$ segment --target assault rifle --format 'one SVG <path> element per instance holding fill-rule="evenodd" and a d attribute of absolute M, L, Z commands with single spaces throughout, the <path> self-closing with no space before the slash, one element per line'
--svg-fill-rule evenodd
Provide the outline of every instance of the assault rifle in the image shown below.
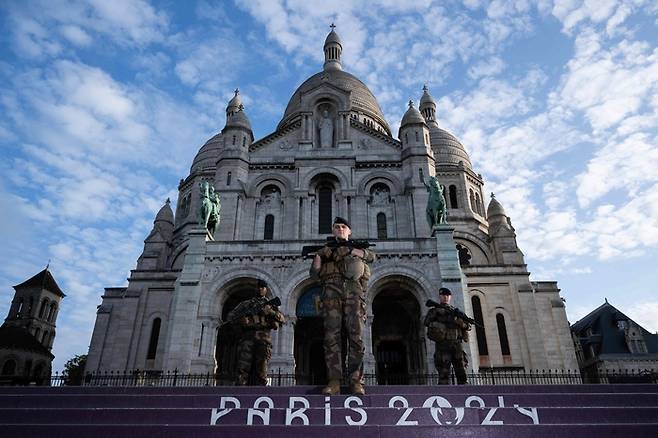
<path fill-rule="evenodd" d="M 281 304 L 281 300 L 278 296 L 270 300 L 266 301 L 241 302 L 230 314 L 230 318 L 223 322 L 220 327 L 233 324 L 240 320 L 241 318 L 260 314 L 264 307 L 268 305 L 273 306 L 278 308 Z"/>
<path fill-rule="evenodd" d="M 426 307 L 438 307 L 447 309 L 456 317 L 470 324 L 478 327 L 483 328 L 477 321 L 471 318 L 459 309 L 455 307 L 444 304 L 439 303 L 430 299 L 426 300 Z"/>
<path fill-rule="evenodd" d="M 302 257 L 306 258 L 310 255 L 313 255 L 326 246 L 330 248 L 336 248 L 344 246 L 353 249 L 353 248 L 360 249 L 367 249 L 376 245 L 372 244 L 366 240 L 338 240 L 333 236 L 329 236 L 325 245 L 314 245 L 304 246 L 302 249 Z"/>

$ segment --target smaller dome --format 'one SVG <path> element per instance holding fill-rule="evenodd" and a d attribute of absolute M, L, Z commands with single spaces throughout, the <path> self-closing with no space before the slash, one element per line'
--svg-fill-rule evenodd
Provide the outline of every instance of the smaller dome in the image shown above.
<path fill-rule="evenodd" d="M 234 96 L 228 103 L 226 110 L 227 114 L 236 110 L 242 105 L 239 88 L 236 88 Z"/>
<path fill-rule="evenodd" d="M 410 100 L 408 109 L 405 113 L 402 119 L 401 123 L 401 127 L 411 124 L 426 124 L 425 120 L 419 110 L 415 108 L 412 100 Z"/>
<path fill-rule="evenodd" d="M 420 105 L 421 110 L 427 105 L 431 105 L 436 106 L 436 104 L 432 96 L 429 94 L 427 85 L 423 85 L 423 94 L 420 100 Z"/>
<path fill-rule="evenodd" d="M 230 127 L 231 128 L 242 128 L 251 131 L 252 129 L 250 122 L 246 114 L 242 105 L 240 105 L 237 111 L 233 114 L 228 116 L 227 119 L 225 129 Z"/>
<path fill-rule="evenodd" d="M 170 200 L 171 199 L 167 198 L 165 205 L 160 209 L 156 216 L 154 223 L 157 222 L 162 221 L 170 223 L 172 226 L 174 223 L 174 217 L 173 212 L 170 206 Z"/>
<path fill-rule="evenodd" d="M 326 37 L 324 45 L 326 46 L 333 43 L 343 46 L 340 38 L 333 28 L 335 27 L 332 23 L 332 29 L 330 33 Z"/>
<path fill-rule="evenodd" d="M 487 209 L 487 215 L 489 219 L 490 219 L 496 216 L 507 216 L 505 211 L 502 205 L 498 202 L 493 193 L 492 192 L 490 202 Z"/>

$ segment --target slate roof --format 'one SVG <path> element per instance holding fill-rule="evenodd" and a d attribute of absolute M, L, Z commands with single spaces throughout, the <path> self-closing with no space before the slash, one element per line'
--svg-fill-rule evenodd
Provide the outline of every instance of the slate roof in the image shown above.
<path fill-rule="evenodd" d="M 658 335 L 650 333 L 622 312 L 610 304 L 607 301 L 571 326 L 571 331 L 575 333 L 583 344 L 591 343 L 595 343 L 599 345 L 598 354 L 630 354 L 629 350 L 627 346 L 624 331 L 619 329 L 617 325 L 617 321 L 622 320 L 628 320 L 639 326 L 643 336 L 649 354 L 654 353 L 658 353 Z M 590 327 L 592 330 L 592 336 L 588 337 L 586 332 Z"/>
<path fill-rule="evenodd" d="M 62 298 L 66 296 L 59 287 L 51 273 L 50 273 L 47 268 L 20 284 L 14 286 L 14 289 L 34 287 L 43 288 L 58 295 L 62 297 Z"/>

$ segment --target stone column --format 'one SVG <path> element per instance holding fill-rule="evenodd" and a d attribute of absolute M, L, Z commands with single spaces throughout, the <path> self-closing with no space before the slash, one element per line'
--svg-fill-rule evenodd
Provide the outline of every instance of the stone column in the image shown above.
<path fill-rule="evenodd" d="M 273 338 L 273 347 L 274 351 L 272 360 L 270 364 L 270 368 L 276 371 L 280 368 L 282 373 L 288 373 L 293 374 L 295 371 L 294 348 L 294 329 L 296 322 L 296 317 L 287 318 L 286 323 L 275 332 L 275 336 Z"/>
<path fill-rule="evenodd" d="M 197 329 L 200 324 L 197 317 L 197 311 L 202 292 L 201 277 L 205 261 L 206 247 L 206 242 L 211 239 L 205 228 L 198 227 L 190 230 L 188 243 L 183 268 L 175 284 L 175 290 L 172 298 L 171 311 L 168 322 L 163 365 L 163 369 L 169 371 L 177 370 L 182 373 L 190 373 L 191 359 L 197 355 L 193 350 L 193 341 L 197 335 Z"/>
<path fill-rule="evenodd" d="M 363 339 L 365 348 L 364 363 L 364 373 L 368 374 L 370 373 L 374 374 L 376 371 L 376 360 L 374 354 L 373 348 L 372 333 L 372 326 L 374 317 L 371 313 L 366 319 L 363 335 Z"/>
<path fill-rule="evenodd" d="M 454 232 L 454 227 L 449 224 L 440 224 L 432 229 L 432 235 L 436 238 L 437 246 L 437 255 L 441 280 L 441 285 L 451 290 L 452 294 L 451 304 L 463 311 L 472 317 L 470 301 L 466 307 L 466 282 L 459 263 L 459 256 L 453 236 Z M 464 350 L 468 356 L 469 367 L 477 371 L 478 366 L 472 359 L 477 356 L 476 346 L 474 342 L 464 345 Z"/>

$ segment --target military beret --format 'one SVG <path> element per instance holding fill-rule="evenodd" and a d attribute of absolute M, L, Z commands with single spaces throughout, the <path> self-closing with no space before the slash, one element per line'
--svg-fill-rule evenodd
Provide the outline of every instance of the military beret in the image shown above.
<path fill-rule="evenodd" d="M 439 289 L 439 295 L 452 295 L 450 289 L 443 287 Z"/>
<path fill-rule="evenodd" d="M 337 224 L 343 224 L 347 226 L 348 228 L 352 228 L 351 227 L 347 220 L 341 217 L 336 217 L 333 223 L 334 225 Z"/>

